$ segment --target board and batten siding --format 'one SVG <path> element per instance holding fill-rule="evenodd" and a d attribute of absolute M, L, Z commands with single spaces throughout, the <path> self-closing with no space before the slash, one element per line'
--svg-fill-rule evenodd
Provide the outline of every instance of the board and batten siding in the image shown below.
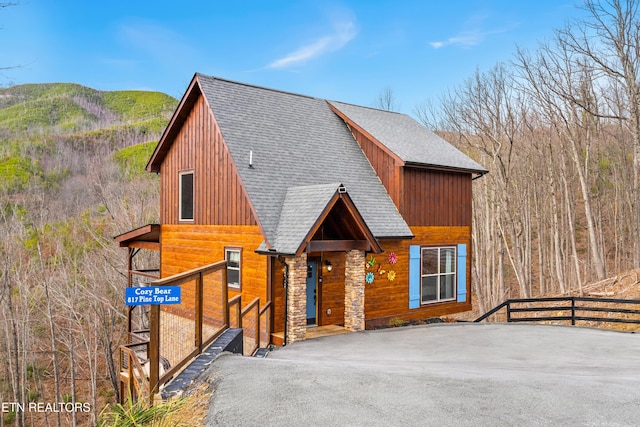
<path fill-rule="evenodd" d="M 194 171 L 194 220 L 185 222 L 197 224 L 246 225 L 256 225 L 257 222 L 248 197 L 236 169 L 221 132 L 211 111 L 201 94 L 194 104 L 165 157 L 160 167 L 161 181 L 161 224 L 179 224 L 179 172 Z"/>
<path fill-rule="evenodd" d="M 403 204 L 403 192 L 404 188 L 402 182 L 403 177 L 402 170 L 401 161 L 397 161 L 392 155 L 379 146 L 381 145 L 374 142 L 365 134 L 355 127 L 351 126 L 350 130 L 384 186 L 397 208 Z"/>
<path fill-rule="evenodd" d="M 472 210 L 471 202 L 472 180 L 472 173 L 449 171 L 427 167 L 405 166 L 403 162 L 388 151 L 355 126 L 349 126 L 352 134 L 366 156 L 396 206 L 409 226 L 471 226 Z"/>
<path fill-rule="evenodd" d="M 404 205 L 398 209 L 409 226 L 472 226 L 472 177 L 470 173 L 461 173 L 422 168 L 404 167 L 404 194 L 413 196 L 405 198 Z"/>

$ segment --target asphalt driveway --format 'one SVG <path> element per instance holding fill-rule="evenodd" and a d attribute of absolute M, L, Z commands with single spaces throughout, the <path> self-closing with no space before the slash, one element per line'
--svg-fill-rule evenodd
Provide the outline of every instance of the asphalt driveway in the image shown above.
<path fill-rule="evenodd" d="M 265 360 L 224 354 L 212 364 L 207 374 L 216 388 L 209 411 L 207 426 L 465 426 L 528 425 L 575 426 L 579 425 L 640 426 L 640 335 L 573 327 L 513 324 L 436 324 L 430 325 L 346 334 L 295 343 L 271 352 Z"/>

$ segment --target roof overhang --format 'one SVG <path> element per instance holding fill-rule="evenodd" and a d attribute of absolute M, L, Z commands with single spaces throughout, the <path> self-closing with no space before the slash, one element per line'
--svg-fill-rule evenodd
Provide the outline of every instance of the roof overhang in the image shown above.
<path fill-rule="evenodd" d="M 138 248 L 156 250 L 160 250 L 160 224 L 149 224 L 119 235 L 114 237 L 114 240 L 119 243 L 119 247 Z"/>
<path fill-rule="evenodd" d="M 485 169 L 467 169 L 451 167 L 447 167 L 445 166 L 414 162 L 406 161 L 405 164 L 406 167 L 416 168 L 423 169 L 438 170 L 448 172 L 459 173 L 463 173 L 478 174 L 474 179 L 476 179 L 488 173 L 489 171 Z"/>

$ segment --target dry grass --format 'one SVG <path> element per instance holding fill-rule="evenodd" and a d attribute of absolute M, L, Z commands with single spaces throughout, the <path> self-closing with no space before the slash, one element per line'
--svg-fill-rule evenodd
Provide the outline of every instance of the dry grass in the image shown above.
<path fill-rule="evenodd" d="M 191 427 L 204 426 L 204 422 L 207 415 L 212 392 L 208 391 L 206 385 L 203 385 L 189 396 L 177 399 L 182 400 L 182 404 L 174 411 L 167 413 L 165 417 L 150 424 L 151 427 Z"/>
<path fill-rule="evenodd" d="M 141 402 L 134 404 L 129 402 L 122 405 L 118 404 L 110 406 L 101 414 L 99 425 L 103 427 L 124 427 L 128 426 L 143 427 L 192 427 L 203 426 L 207 414 L 212 392 L 208 390 L 207 384 L 203 384 L 188 396 L 174 399 L 164 402 L 158 403 L 152 407 L 147 407 Z"/>
<path fill-rule="evenodd" d="M 640 269 L 628 271 L 601 281 L 596 282 L 583 286 L 583 292 L 585 296 L 602 297 L 624 299 L 640 299 Z"/>

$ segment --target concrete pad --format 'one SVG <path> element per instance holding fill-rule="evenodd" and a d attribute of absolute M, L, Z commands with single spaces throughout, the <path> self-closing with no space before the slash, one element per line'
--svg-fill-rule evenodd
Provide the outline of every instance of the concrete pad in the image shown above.
<path fill-rule="evenodd" d="M 395 426 L 598 425 L 624 426 L 640 425 L 640 336 L 612 331 L 558 326 L 512 324 L 439 324 L 345 334 L 295 343 L 270 353 L 266 359 L 223 356 L 215 361 L 207 373 L 216 386 L 206 425 L 351 426 Z"/>

